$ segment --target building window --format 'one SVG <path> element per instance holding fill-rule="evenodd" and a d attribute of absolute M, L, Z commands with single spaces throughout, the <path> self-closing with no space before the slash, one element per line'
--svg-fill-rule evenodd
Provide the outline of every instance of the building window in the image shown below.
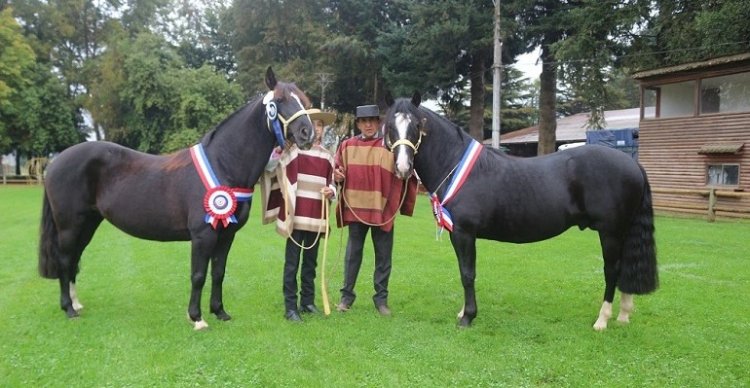
<path fill-rule="evenodd" d="M 737 186 L 739 183 L 739 164 L 709 164 L 707 167 L 707 185 L 712 186 Z"/>
<path fill-rule="evenodd" d="M 660 99 L 659 104 L 659 117 L 664 118 L 693 116 L 695 111 L 694 108 L 695 103 L 693 97 L 695 93 L 696 81 L 683 82 L 661 85 Z"/>
<path fill-rule="evenodd" d="M 706 78 L 701 80 L 701 114 L 720 113 L 743 112 L 750 111 L 750 72 L 741 73 L 718 77 Z"/>
<path fill-rule="evenodd" d="M 642 119 L 652 119 L 658 117 L 657 110 L 657 103 L 659 96 L 659 92 L 658 88 L 644 88 L 642 96 Z"/>

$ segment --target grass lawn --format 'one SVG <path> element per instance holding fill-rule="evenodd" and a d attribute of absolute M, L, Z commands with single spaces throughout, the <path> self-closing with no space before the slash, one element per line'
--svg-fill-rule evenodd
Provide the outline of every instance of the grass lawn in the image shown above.
<path fill-rule="evenodd" d="M 734 387 L 750 385 L 750 311 L 747 294 L 750 289 L 750 223 L 662 217 L 655 219 L 661 286 L 654 295 L 635 298 L 636 308 L 629 325 L 620 325 L 613 319 L 604 333 L 592 330 L 603 294 L 602 260 L 596 233 L 573 229 L 556 239 L 522 246 L 481 240 L 478 245 L 477 294 L 479 313 L 471 329 L 456 329 L 456 314 L 464 302 L 457 263 L 446 234 L 438 243 L 428 201 L 420 196 L 415 217 L 398 219 L 389 300 L 394 317 L 379 318 L 371 303 L 373 258 L 368 245 L 357 288 L 359 298 L 350 313 L 308 317 L 302 325 L 289 324 L 283 318 L 282 276 L 284 241 L 270 226 L 261 226 L 257 200 L 247 226 L 238 233 L 228 262 L 224 293 L 225 306 L 234 319 L 224 323 L 207 314 L 210 329 L 195 333 L 185 318 L 189 292 L 189 244 L 151 242 L 132 238 L 104 222 L 83 256 L 77 291 L 85 307 L 79 319 L 68 320 L 59 308 L 58 283 L 37 276 L 37 248 L 42 189 L 34 186 L 0 188 L 0 310 L 3 319 L 0 335 L 0 386 L 422 386 L 708 386 Z M 333 303 L 338 301 L 345 237 L 336 229 L 330 241 L 327 271 Z M 203 313 L 208 314 L 208 286 L 203 297 Z"/>

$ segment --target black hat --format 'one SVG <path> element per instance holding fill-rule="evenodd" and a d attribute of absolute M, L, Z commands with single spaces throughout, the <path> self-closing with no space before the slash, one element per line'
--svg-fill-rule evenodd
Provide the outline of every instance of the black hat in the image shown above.
<path fill-rule="evenodd" d="M 356 118 L 358 119 L 360 118 L 379 117 L 379 109 L 377 105 L 364 105 L 356 107 Z"/>

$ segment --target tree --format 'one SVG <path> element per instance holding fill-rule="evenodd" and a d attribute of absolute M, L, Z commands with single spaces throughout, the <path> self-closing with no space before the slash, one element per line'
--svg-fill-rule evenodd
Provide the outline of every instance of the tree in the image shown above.
<path fill-rule="evenodd" d="M 15 150 L 17 158 L 23 154 L 28 156 L 41 155 L 45 156 L 52 152 L 56 152 L 81 141 L 84 137 L 79 128 L 80 118 L 75 115 L 75 110 L 67 94 L 66 86 L 51 70 L 48 64 L 35 62 L 34 53 L 21 34 L 21 28 L 12 17 L 10 7 L 0 12 L 0 73 L 0 154 Z M 20 167 L 17 162 L 17 174 Z"/>
<path fill-rule="evenodd" d="M 231 17 L 226 19 L 232 32 L 232 43 L 238 63 L 237 80 L 248 95 L 252 95 L 267 90 L 262 80 L 267 66 L 272 65 L 279 78 L 296 82 L 301 89 L 309 92 L 313 90 L 317 80 L 316 71 L 329 71 L 323 65 L 324 55 L 321 48 L 328 39 L 325 29 L 328 17 L 323 15 L 329 9 L 322 0 L 291 0 L 285 1 L 277 0 L 267 1 L 235 0 L 229 11 Z"/>
<path fill-rule="evenodd" d="M 537 86 L 527 78 L 524 78 L 523 74 L 512 66 L 505 66 L 502 84 L 501 107 L 502 114 L 501 121 L 501 132 L 506 133 L 525 128 L 534 125 L 537 118 L 538 108 L 535 104 L 538 91 Z M 488 99 L 485 109 L 485 128 L 491 128 L 492 110 L 492 102 Z M 485 130 L 485 138 L 491 137 L 491 129 Z"/>
<path fill-rule="evenodd" d="M 653 2 L 651 17 L 645 19 L 644 26 L 633 38 L 633 43 L 623 64 L 635 71 L 665 66 L 676 65 L 721 56 L 747 52 L 750 48 L 750 23 L 750 8 L 745 0 L 702 1 L 698 0 L 685 0 L 673 1 L 657 0 Z"/>
<path fill-rule="evenodd" d="M 618 96 L 612 96 L 606 85 L 612 81 L 612 69 L 619 65 L 618 58 L 622 58 L 631 41 L 634 29 L 650 16 L 649 0 L 605 1 L 581 0 L 556 1 L 550 0 L 541 1 L 516 0 L 511 8 L 517 13 L 519 22 L 518 37 L 528 43 L 527 50 L 541 46 L 543 67 L 541 77 L 539 139 L 538 153 L 543 154 L 555 151 L 556 107 L 555 97 L 559 79 L 572 88 L 577 98 L 581 99 L 592 113 L 589 123 L 590 127 L 600 127 L 603 123 L 603 111 Z"/>
<path fill-rule="evenodd" d="M 397 94 L 407 94 L 416 89 L 438 97 L 447 105 L 461 106 L 450 100 L 462 100 L 464 87 L 469 87 L 469 103 L 470 115 L 468 124 L 469 132 L 475 139 L 483 140 L 484 116 L 486 100 L 485 78 L 492 60 L 493 18 L 493 4 L 489 1 L 470 0 L 450 0 L 446 1 L 430 1 L 406 2 L 402 20 L 391 20 L 388 31 L 379 38 L 380 52 L 384 62 L 383 74 L 390 88 Z"/>
<path fill-rule="evenodd" d="M 187 68 L 175 49 L 164 38 L 148 33 L 141 33 L 133 42 L 123 35 L 113 41 L 106 53 L 101 57 L 100 76 L 92 89 L 92 100 L 99 102 L 92 109 L 92 114 L 105 127 L 108 139 L 130 147 L 152 153 L 169 152 L 193 144 L 208 130 L 242 104 L 243 96 L 238 86 L 230 83 L 211 66 L 206 65 L 198 69 Z"/>
<path fill-rule="evenodd" d="M 32 82 L 30 78 L 31 70 L 34 66 L 35 56 L 33 51 L 23 36 L 20 27 L 13 17 L 12 8 L 5 8 L 0 13 L 0 155 L 13 150 L 11 131 L 14 129 L 9 117 L 14 116 L 13 112 L 23 99 L 21 91 L 29 86 Z"/>

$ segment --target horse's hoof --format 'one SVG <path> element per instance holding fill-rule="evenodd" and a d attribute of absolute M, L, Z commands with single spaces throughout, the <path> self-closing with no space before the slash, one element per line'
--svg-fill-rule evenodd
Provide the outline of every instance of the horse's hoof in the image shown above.
<path fill-rule="evenodd" d="M 74 309 L 72 307 L 66 310 L 66 316 L 70 319 L 79 317 L 79 312 Z"/>
<path fill-rule="evenodd" d="M 603 323 L 599 321 L 598 321 L 593 325 L 593 329 L 600 332 L 605 330 L 607 327 L 607 323 L 605 320 Z"/>
<path fill-rule="evenodd" d="M 228 314 L 223 310 L 222 310 L 218 312 L 214 312 L 214 313 L 218 320 L 225 321 L 231 320 L 231 316 Z"/>
<path fill-rule="evenodd" d="M 205 321 L 201 319 L 200 321 L 195 321 L 194 324 L 194 330 L 197 331 L 203 330 L 208 328 L 209 326 L 206 321 Z"/>
<path fill-rule="evenodd" d="M 458 321 L 457 326 L 458 328 L 462 329 L 471 327 L 471 321 L 467 319 L 464 317 L 463 317 Z"/>

